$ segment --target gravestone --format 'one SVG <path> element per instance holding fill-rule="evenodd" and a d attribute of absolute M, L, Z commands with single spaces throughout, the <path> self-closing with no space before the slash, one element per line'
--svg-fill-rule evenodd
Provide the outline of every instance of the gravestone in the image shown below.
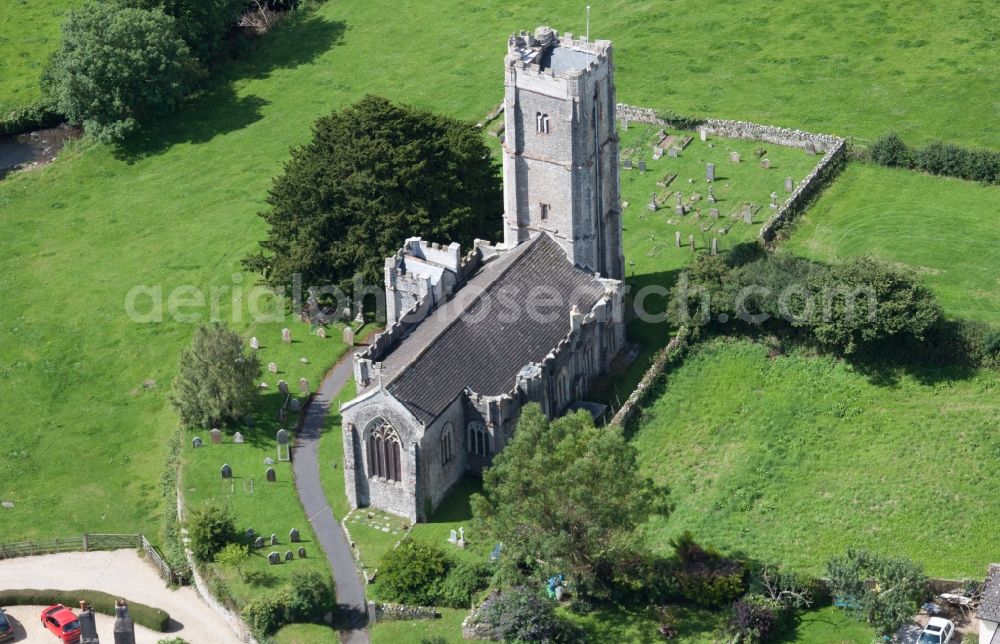
<path fill-rule="evenodd" d="M 806 143 L 805 148 L 806 153 L 810 155 L 816 155 L 817 151 L 814 143 L 810 141 Z"/>
<path fill-rule="evenodd" d="M 652 156 L 653 160 L 658 160 L 662 157 L 663 153 L 663 149 L 658 146 L 654 146 Z"/>
<path fill-rule="evenodd" d="M 279 380 L 277 384 L 279 392 L 286 395 L 289 393 L 289 390 L 287 382 L 283 380 Z"/>
<path fill-rule="evenodd" d="M 250 345 L 253 350 L 258 350 L 259 348 L 259 341 L 257 337 L 253 336 L 250 340 Z"/>
<path fill-rule="evenodd" d="M 271 362 L 268 365 L 268 371 L 271 373 L 275 374 L 278 372 L 278 368 L 276 364 L 277 363 Z"/>
<path fill-rule="evenodd" d="M 299 547 L 297 552 L 300 559 L 302 559 L 306 558 L 306 549 L 303 547 Z"/>
<path fill-rule="evenodd" d="M 689 240 L 690 247 L 693 252 L 695 249 L 695 239 L 693 235 L 689 235 L 688 242 Z"/>
<path fill-rule="evenodd" d="M 270 545 L 273 546 L 278 545 L 278 538 L 276 534 L 272 533 L 270 537 Z"/>
<path fill-rule="evenodd" d="M 709 184 L 708 189 L 708 201 L 712 203 L 716 203 L 716 196 L 714 192 L 714 186 Z"/>
<path fill-rule="evenodd" d="M 291 561 L 294 559 L 294 555 L 292 551 L 288 550 L 286 552 L 284 557 L 285 561 Z"/>
<path fill-rule="evenodd" d="M 257 536 L 253 542 L 253 546 L 258 549 L 263 548 L 265 544 L 263 536 Z"/>
<path fill-rule="evenodd" d="M 301 402 L 296 398 L 292 398 L 289 403 L 291 412 L 296 413 L 300 412 L 301 406 Z"/>
<path fill-rule="evenodd" d="M 675 234 L 675 244 L 678 249 L 682 246 L 681 241 L 682 235 L 680 231 L 676 231 Z"/>
<path fill-rule="evenodd" d="M 680 191 L 675 192 L 675 202 L 677 206 L 682 206 L 683 204 L 683 197 Z"/>
<path fill-rule="evenodd" d="M 743 219 L 746 224 L 752 224 L 753 213 L 753 209 L 751 205 L 746 205 L 743 209 Z"/>
<path fill-rule="evenodd" d="M 276 437 L 277 445 L 277 457 L 279 462 L 283 461 L 286 462 L 290 460 L 289 433 L 284 429 L 280 429 L 277 433 Z"/>
<path fill-rule="evenodd" d="M 718 254 L 718 241 L 716 237 L 711 238 L 711 255 L 714 256 Z"/>
<path fill-rule="evenodd" d="M 192 447 L 194 448 L 198 448 L 202 447 L 203 443 L 201 438 L 196 436 L 192 440 Z"/>
<path fill-rule="evenodd" d="M 321 338 L 324 339 L 326 338 L 326 332 L 325 327 L 321 326 L 319 326 L 316 331 L 316 335 Z"/>
<path fill-rule="evenodd" d="M 343 336 L 343 342 L 348 346 L 354 346 L 354 330 L 351 326 L 344 327 Z"/>
<path fill-rule="evenodd" d="M 276 440 L 279 445 L 285 444 L 289 444 L 289 435 L 286 429 L 279 429 L 276 435 Z"/>
<path fill-rule="evenodd" d="M 715 163 L 706 163 L 706 180 L 710 182 L 715 180 Z"/>
<path fill-rule="evenodd" d="M 730 154 L 730 161 L 733 163 L 740 163 L 741 161 L 741 156 L 739 152 L 733 151 Z"/>
<path fill-rule="evenodd" d="M 269 565 L 276 565 L 280 564 L 281 560 L 280 553 L 275 551 L 271 551 L 268 556 L 268 561 Z"/>
<path fill-rule="evenodd" d="M 719 209 L 715 208 L 710 208 L 709 213 L 710 217 L 714 219 L 719 219 L 720 213 L 719 214 Z"/>
<path fill-rule="evenodd" d="M 290 542 L 295 543 L 300 542 L 300 534 L 297 528 L 291 529 L 289 534 Z"/>
<path fill-rule="evenodd" d="M 271 466 L 275 463 L 274 459 L 270 457 L 266 457 L 263 462 L 265 466 Z"/>
<path fill-rule="evenodd" d="M 456 530 L 452 529 L 450 531 L 450 535 L 448 539 L 449 543 L 456 544 L 458 540 L 458 534 Z"/>
<path fill-rule="evenodd" d="M 684 216 L 686 213 L 686 209 L 684 205 L 679 204 L 675 206 L 675 213 L 680 216 Z"/>
<path fill-rule="evenodd" d="M 673 158 L 678 158 L 679 156 L 679 149 L 675 147 L 672 147 L 668 148 L 667 153 L 668 157 Z"/>
<path fill-rule="evenodd" d="M 255 532 L 253 528 L 248 528 L 245 534 L 247 539 L 253 539 L 255 535 Z"/>
<path fill-rule="evenodd" d="M 282 328 L 282 341 L 286 343 L 291 343 L 292 341 L 291 330 L 288 328 Z"/>
<path fill-rule="evenodd" d="M 700 140 L 703 141 L 707 141 L 707 132 L 704 128 L 699 130 Z"/>
<path fill-rule="evenodd" d="M 269 386 L 266 382 L 262 382 L 259 384 L 259 388 L 262 389 L 267 389 L 270 387 Z"/>
<path fill-rule="evenodd" d="M 267 482 L 276 482 L 276 472 L 273 467 L 268 467 L 265 474 Z"/>
<path fill-rule="evenodd" d="M 222 479 L 232 479 L 232 470 L 229 464 L 223 464 L 220 471 Z"/>
<path fill-rule="evenodd" d="M 625 159 L 623 163 L 623 168 L 627 170 L 631 170 L 632 168 L 632 160 L 630 159 Z"/>
<path fill-rule="evenodd" d="M 785 182 L 785 191 L 791 193 L 795 187 L 795 183 L 792 177 L 786 177 Z"/>
<path fill-rule="evenodd" d="M 354 323 L 360 326 L 364 324 L 364 315 L 363 310 L 359 310 L 357 314 L 354 319 Z"/>
<path fill-rule="evenodd" d="M 305 394 L 310 394 L 309 381 L 305 378 L 300 378 L 298 382 L 300 393 Z"/>
<path fill-rule="evenodd" d="M 244 442 L 244 437 L 242 433 L 240 432 L 236 432 L 234 436 L 233 442 L 236 444 L 243 444 Z"/>
<path fill-rule="evenodd" d="M 761 161 L 761 167 L 765 169 L 769 169 L 771 164 L 770 165 L 770 160 L 767 158 L 763 158 Z"/>
<path fill-rule="evenodd" d="M 221 443 L 221 432 L 218 428 L 214 428 L 210 431 L 211 441 L 212 443 L 217 444 Z"/>
<path fill-rule="evenodd" d="M 639 171 L 644 173 L 646 170 L 646 165 L 644 160 L 640 160 L 638 163 L 638 167 Z"/>
<path fill-rule="evenodd" d="M 626 119 L 622 119 L 622 129 L 627 131 L 629 126 L 629 122 L 627 118 Z"/>
<path fill-rule="evenodd" d="M 778 208 L 778 196 L 776 192 L 772 192 L 770 195 L 771 199 L 770 207 L 776 209 Z"/>

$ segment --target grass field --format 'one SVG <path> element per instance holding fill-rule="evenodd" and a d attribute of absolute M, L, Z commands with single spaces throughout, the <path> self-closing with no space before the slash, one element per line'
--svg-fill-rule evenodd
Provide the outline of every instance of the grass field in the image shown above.
<path fill-rule="evenodd" d="M 0 3 L 0 116 L 13 108 L 31 103 L 40 96 L 39 79 L 49 55 L 58 48 L 61 36 L 60 26 L 66 10 L 80 4 L 82 0 L 6 0 Z"/>
<path fill-rule="evenodd" d="M 922 175 L 914 172 L 852 163 L 802 218 L 783 247 L 790 252 L 826 261 L 857 255 L 871 255 L 914 268 L 936 293 L 948 315 L 1000 324 L 1000 229 L 997 225 L 997 207 L 1000 202 L 1000 187 L 986 187 L 962 180 Z"/>
<path fill-rule="evenodd" d="M 769 360 L 766 347 L 746 342 L 716 342 L 697 350 L 670 378 L 667 389 L 651 407 L 634 440 L 646 472 L 670 486 L 677 510 L 669 519 L 652 521 L 645 530 L 653 548 L 666 553 L 669 539 L 686 528 L 708 544 L 766 562 L 780 562 L 809 573 L 823 572 L 827 558 L 853 545 L 922 561 L 930 575 L 941 577 L 980 577 L 991 557 L 998 506 L 985 491 L 1000 484 L 992 463 L 997 455 L 999 373 L 984 371 L 962 379 L 946 372 L 930 370 L 914 375 L 898 374 L 893 384 L 877 384 L 845 364 L 830 359 L 792 356 Z"/>

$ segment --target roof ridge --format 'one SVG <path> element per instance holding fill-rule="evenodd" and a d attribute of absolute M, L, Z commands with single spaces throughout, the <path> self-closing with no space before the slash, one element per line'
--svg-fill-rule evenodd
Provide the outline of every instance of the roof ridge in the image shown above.
<path fill-rule="evenodd" d="M 417 362 L 433 347 L 442 339 L 451 328 L 461 320 L 464 314 L 483 298 L 486 293 L 505 275 L 515 266 L 522 262 L 538 244 L 543 235 L 548 236 L 544 233 L 528 240 L 520 253 L 515 256 L 483 287 L 481 291 L 456 314 L 448 322 L 436 335 L 431 342 L 427 343 L 417 354 L 410 359 L 409 364 Z M 403 368 L 388 383 L 384 383 L 384 387 L 388 388 L 407 373 L 407 369 Z M 461 293 L 462 289 L 455 290 L 455 296 L 445 302 L 445 306 Z M 433 311 L 419 323 L 421 324 L 434 313 Z M 515 252 L 520 244 L 507 252 Z M 392 352 L 400 349 L 399 344 Z M 505 259 L 501 256 L 497 261 Z M 399 343 L 405 342 L 405 338 Z"/>

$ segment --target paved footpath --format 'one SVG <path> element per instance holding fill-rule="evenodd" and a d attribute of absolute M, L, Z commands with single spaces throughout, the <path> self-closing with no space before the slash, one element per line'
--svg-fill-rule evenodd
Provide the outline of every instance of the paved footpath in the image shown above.
<path fill-rule="evenodd" d="M 352 352 L 348 352 L 326 376 L 307 408 L 293 454 L 293 465 L 297 490 L 302 504 L 334 573 L 338 602 L 349 605 L 351 630 L 342 631 L 342 640 L 349 644 L 367 644 L 370 640 L 366 629 L 367 615 L 365 591 L 355 565 L 354 556 L 342 527 L 334 517 L 321 485 L 318 452 L 320 436 L 331 403 L 353 373 Z M 340 440 L 339 434 L 333 434 L 326 440 Z"/>

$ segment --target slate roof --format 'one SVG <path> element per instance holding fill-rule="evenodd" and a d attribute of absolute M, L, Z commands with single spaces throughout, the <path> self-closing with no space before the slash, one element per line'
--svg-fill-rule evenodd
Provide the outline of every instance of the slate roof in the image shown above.
<path fill-rule="evenodd" d="M 543 232 L 488 263 L 459 290 L 454 298 L 434 311 L 382 361 L 382 380 L 386 389 L 424 423 L 431 423 L 467 387 L 482 395 L 500 395 L 514 388 L 517 373 L 529 362 L 539 362 L 568 334 L 570 310 L 574 303 L 582 313 L 588 313 L 604 294 L 604 288 L 597 277 L 573 265 L 557 242 Z M 558 306 L 538 307 L 545 317 L 527 315 L 526 302 L 538 296 L 537 286 L 543 286 L 558 294 Z"/>
<path fill-rule="evenodd" d="M 977 615 L 980 619 L 983 619 L 997 623 L 1000 623 L 1000 564 L 991 564 L 983 591 Z"/>

